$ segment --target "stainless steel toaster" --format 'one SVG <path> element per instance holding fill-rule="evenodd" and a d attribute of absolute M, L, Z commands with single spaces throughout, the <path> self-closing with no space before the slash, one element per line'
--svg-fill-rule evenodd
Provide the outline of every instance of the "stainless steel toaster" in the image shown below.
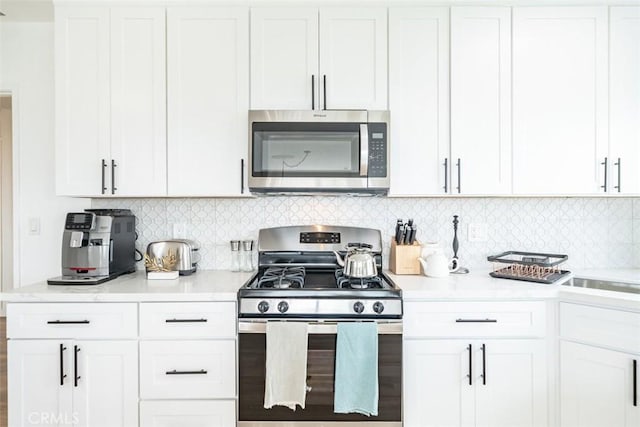
<path fill-rule="evenodd" d="M 200 259 L 199 244 L 193 240 L 183 239 L 168 240 L 152 242 L 147 246 L 147 254 L 154 259 L 160 259 L 171 254 L 175 255 L 176 259 L 176 263 L 172 270 L 178 270 L 180 275 L 189 275 L 195 272 L 197 268 L 197 264 Z"/>

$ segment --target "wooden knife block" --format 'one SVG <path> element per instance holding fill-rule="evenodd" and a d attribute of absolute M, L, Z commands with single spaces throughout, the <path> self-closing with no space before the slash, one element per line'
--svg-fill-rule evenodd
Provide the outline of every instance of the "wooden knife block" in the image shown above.
<path fill-rule="evenodd" d="M 394 239 L 392 239 L 389 265 L 389 269 L 395 274 L 402 275 L 419 275 L 421 272 L 421 266 L 418 259 L 421 255 L 421 244 L 416 240 L 413 245 L 398 245 Z"/>

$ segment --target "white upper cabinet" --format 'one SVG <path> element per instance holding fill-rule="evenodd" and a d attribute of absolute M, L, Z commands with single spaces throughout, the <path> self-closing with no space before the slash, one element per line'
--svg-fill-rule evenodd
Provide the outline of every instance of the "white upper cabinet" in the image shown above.
<path fill-rule="evenodd" d="M 444 194 L 450 192 L 449 175 L 450 168 L 449 143 L 449 8 L 443 7 L 428 8 L 390 8 L 389 13 L 389 108 L 391 112 L 391 150 L 390 159 L 391 181 L 390 194 L 396 196 L 410 196 L 430 194 Z"/>
<path fill-rule="evenodd" d="M 165 17 L 164 8 L 56 7 L 55 30 L 56 59 L 56 145 L 57 193 L 61 195 L 80 196 L 151 196 L 166 195 L 166 180 Z"/>
<path fill-rule="evenodd" d="M 323 95 L 323 109 L 352 109 L 365 108 L 371 110 L 387 110 L 387 9 L 371 7 L 354 9 L 332 8 L 320 9 L 320 75 L 322 79 Z"/>
<path fill-rule="evenodd" d="M 608 160 L 611 170 L 608 186 L 608 191 L 613 193 L 636 194 L 640 193 L 640 7 L 612 7 L 610 10 L 609 47 L 609 134 L 610 154 Z"/>
<path fill-rule="evenodd" d="M 282 109 L 301 110 L 318 108 L 319 83 L 318 78 L 318 10 L 314 8 L 256 8 L 251 10 L 251 109 Z"/>
<path fill-rule="evenodd" d="M 451 12 L 451 154 L 452 194 L 507 194 L 511 192 L 511 12 L 509 7 L 452 7 Z"/>
<path fill-rule="evenodd" d="M 387 110 L 387 8 L 367 7 L 358 9 L 340 8 L 255 8 L 251 10 L 251 109 L 354 109 Z"/>
<path fill-rule="evenodd" d="M 165 9 L 161 7 L 127 8 L 123 7 L 111 9 L 111 165 L 111 193 L 116 195 L 157 196 L 166 195 L 166 106 L 165 47 Z"/>
<path fill-rule="evenodd" d="M 513 160 L 514 192 L 518 194 L 591 194 L 605 191 L 605 167 L 611 167 L 610 158 L 606 164 L 607 144 L 607 7 L 523 7 L 513 9 Z"/>
<path fill-rule="evenodd" d="M 167 16 L 168 36 L 167 40 L 168 104 L 168 196 L 235 196 L 247 192 L 245 168 L 248 148 L 247 131 L 249 100 L 249 18 L 247 8 L 189 7 L 168 8 Z"/>
<path fill-rule="evenodd" d="M 55 7 L 55 56 L 56 190 L 58 194 L 74 196 L 88 196 L 101 194 L 107 190 L 102 183 L 108 178 L 104 175 L 108 172 L 106 164 L 110 157 L 109 50 L 109 10 L 105 8 L 87 8 Z"/>

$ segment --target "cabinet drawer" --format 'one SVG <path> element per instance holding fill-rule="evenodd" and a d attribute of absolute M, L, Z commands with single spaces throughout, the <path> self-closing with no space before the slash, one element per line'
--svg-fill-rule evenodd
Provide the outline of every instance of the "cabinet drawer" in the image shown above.
<path fill-rule="evenodd" d="M 9 303 L 7 307 L 7 338 L 14 338 L 127 338 L 137 338 L 137 304 L 133 303 Z"/>
<path fill-rule="evenodd" d="M 560 303 L 560 330 L 561 338 L 575 340 L 596 345 L 606 346 L 630 352 L 640 353 L 640 313 L 594 307 L 568 303 Z"/>
<path fill-rule="evenodd" d="M 200 400 L 198 401 L 142 401 L 140 404 L 140 425 L 146 427 L 225 427 L 234 426 L 236 418 L 235 404 L 234 400 L 205 401 Z"/>
<path fill-rule="evenodd" d="M 141 399 L 188 399 L 235 398 L 235 359 L 235 340 L 209 340 L 207 341 L 141 341 L 140 346 L 140 391 Z"/>
<path fill-rule="evenodd" d="M 140 334 L 142 338 L 234 338 L 236 334 L 236 307 L 234 302 L 214 302 L 198 303 L 141 303 L 140 308 Z"/>
<path fill-rule="evenodd" d="M 405 337 L 541 337 L 545 335 L 546 321 L 546 307 L 543 301 L 531 302 L 411 302 L 405 303 L 404 324 L 403 328 Z"/>

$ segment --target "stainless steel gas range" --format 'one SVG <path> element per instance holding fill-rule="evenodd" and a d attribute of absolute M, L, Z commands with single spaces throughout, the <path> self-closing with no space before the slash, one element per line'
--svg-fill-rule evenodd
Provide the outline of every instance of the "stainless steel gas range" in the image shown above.
<path fill-rule="evenodd" d="M 401 291 L 382 270 L 382 241 L 380 230 L 353 227 L 313 225 L 270 228 L 260 230 L 258 241 L 258 272 L 238 291 L 239 344 L 239 427 L 252 427 L 273 425 L 317 427 L 324 426 L 363 425 L 385 427 L 401 427 L 402 389 L 402 317 L 403 311 Z M 379 402 L 377 418 L 357 414 L 339 414 L 333 412 L 334 394 L 333 383 L 337 322 L 376 322 L 378 330 L 378 358 Z M 309 334 L 308 342 L 307 383 L 309 390 L 305 409 L 295 411 L 282 407 L 263 409 L 266 350 L 265 330 L 267 321 L 286 321 L 307 322 Z M 355 243 L 366 245 L 375 261 L 377 273 L 368 277 L 346 276 L 333 251 L 344 257 L 346 245 Z"/>

